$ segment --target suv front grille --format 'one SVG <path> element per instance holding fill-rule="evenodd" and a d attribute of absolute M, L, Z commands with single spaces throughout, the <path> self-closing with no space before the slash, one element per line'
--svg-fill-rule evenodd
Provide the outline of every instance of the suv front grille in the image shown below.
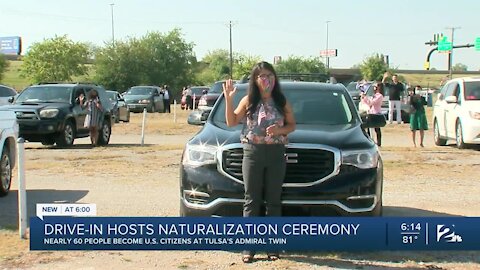
<path fill-rule="evenodd" d="M 284 184 L 305 184 L 315 182 L 328 176 L 335 171 L 335 162 L 334 153 L 328 150 L 320 149 L 286 148 L 287 166 L 286 175 L 284 180 Z M 222 160 L 221 169 L 228 175 L 238 181 L 243 182 L 242 168 L 243 150 L 242 148 L 225 149 L 222 153 Z"/>
<path fill-rule="evenodd" d="M 34 111 L 16 111 L 16 118 L 19 119 L 39 119 Z"/>

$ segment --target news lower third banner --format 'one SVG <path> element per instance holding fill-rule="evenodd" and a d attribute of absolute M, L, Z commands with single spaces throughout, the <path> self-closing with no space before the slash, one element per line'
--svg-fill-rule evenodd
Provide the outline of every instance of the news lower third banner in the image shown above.
<path fill-rule="evenodd" d="M 196 218 L 174 217 L 81 217 L 49 216 L 40 218 L 35 216 L 30 219 L 30 250 L 207 250 L 308 251 L 336 250 L 341 251 L 368 250 L 480 250 L 480 217 L 418 218 L 401 217 L 365 218 L 293 217 L 259 218 Z"/>

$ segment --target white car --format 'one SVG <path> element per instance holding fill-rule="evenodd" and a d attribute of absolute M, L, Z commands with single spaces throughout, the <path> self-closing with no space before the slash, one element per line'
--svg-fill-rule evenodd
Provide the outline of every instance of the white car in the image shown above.
<path fill-rule="evenodd" d="M 16 159 L 16 143 L 19 129 L 15 113 L 12 111 L 0 111 L 0 154 L 1 152 L 0 161 L 0 197 L 6 196 L 10 189 L 12 177 L 12 171 L 15 165 Z"/>
<path fill-rule="evenodd" d="M 446 145 L 447 140 L 455 140 L 458 148 L 463 149 L 469 144 L 480 144 L 480 77 L 472 78 L 468 77 L 466 78 L 458 78 L 448 81 L 442 88 L 434 107 L 433 119 L 435 144 L 441 146 Z"/>

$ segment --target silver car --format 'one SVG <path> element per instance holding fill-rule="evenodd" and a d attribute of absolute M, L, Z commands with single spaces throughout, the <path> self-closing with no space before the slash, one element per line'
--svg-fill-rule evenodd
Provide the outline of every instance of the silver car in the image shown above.
<path fill-rule="evenodd" d="M 10 103 L 9 100 L 10 99 L 18 94 L 16 90 L 10 87 L 4 85 L 0 85 L 0 106 L 9 104 Z"/>

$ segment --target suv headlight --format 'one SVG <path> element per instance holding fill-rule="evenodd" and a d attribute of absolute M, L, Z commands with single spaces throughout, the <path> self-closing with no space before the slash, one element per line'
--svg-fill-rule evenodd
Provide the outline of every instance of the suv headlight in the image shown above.
<path fill-rule="evenodd" d="M 364 150 L 342 151 L 342 164 L 350 165 L 355 166 L 361 169 L 376 168 L 378 163 L 379 154 L 376 148 L 371 148 L 373 149 Z"/>
<path fill-rule="evenodd" d="M 45 109 L 40 111 L 40 117 L 43 118 L 53 118 L 57 116 L 59 112 L 59 110 L 57 109 Z"/>
<path fill-rule="evenodd" d="M 480 120 L 480 112 L 469 111 L 470 117 L 474 119 Z"/>
<path fill-rule="evenodd" d="M 209 145 L 191 145 L 187 144 L 183 157 L 183 162 L 182 160 L 183 165 L 192 166 L 200 166 L 210 164 L 216 164 L 216 155 L 217 147 Z"/>

